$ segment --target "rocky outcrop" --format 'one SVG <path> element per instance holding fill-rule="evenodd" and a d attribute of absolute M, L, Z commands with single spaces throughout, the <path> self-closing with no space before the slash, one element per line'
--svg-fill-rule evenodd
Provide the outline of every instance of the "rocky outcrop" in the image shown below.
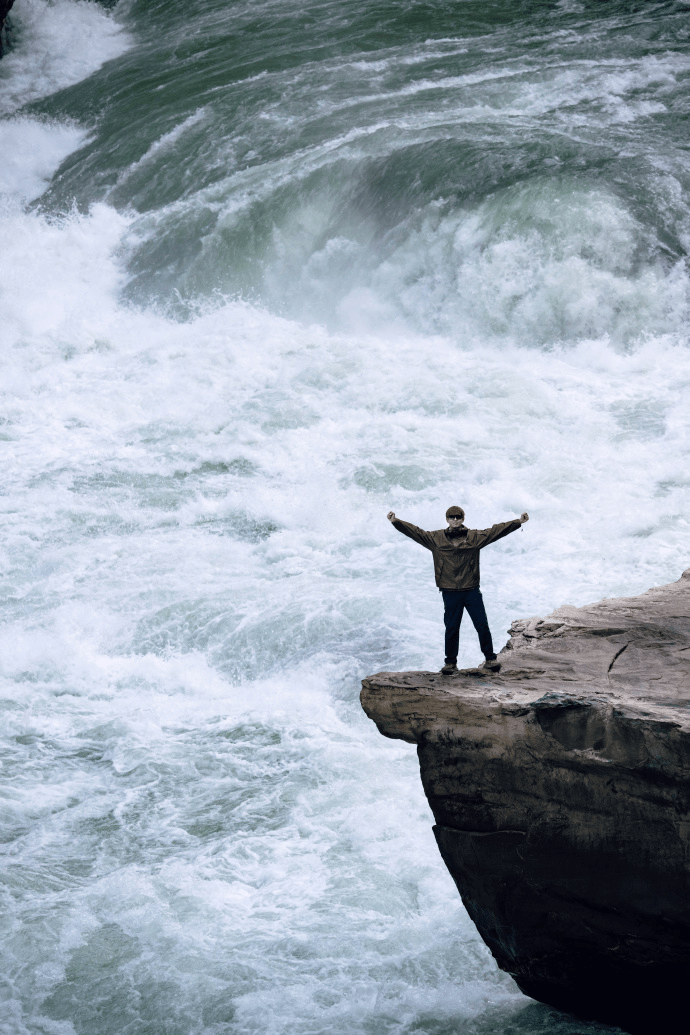
<path fill-rule="evenodd" d="M 14 0 L 0 0 L 0 57 L 2 57 L 4 46 L 6 42 L 5 33 L 6 35 L 6 27 L 5 22 L 7 15 L 14 4 Z"/>
<path fill-rule="evenodd" d="M 675 1030 L 685 1011 L 685 981 L 690 971 L 690 568 L 678 582 L 651 590 L 638 597 L 605 600 L 582 608 L 562 607 L 547 618 L 513 622 L 499 675 L 466 670 L 451 678 L 428 672 L 380 673 L 363 681 L 362 706 L 384 735 L 417 744 L 423 785 L 436 821 L 435 837 L 468 911 L 501 968 L 510 973 L 526 995 L 580 1016 L 614 1024 L 634 1034 Z"/>

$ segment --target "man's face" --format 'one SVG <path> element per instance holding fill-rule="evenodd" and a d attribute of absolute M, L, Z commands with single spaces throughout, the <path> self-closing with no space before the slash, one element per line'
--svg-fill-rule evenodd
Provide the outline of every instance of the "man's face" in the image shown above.
<path fill-rule="evenodd" d="M 458 528 L 462 526 L 463 520 L 460 516 L 452 516 L 447 518 L 448 524 L 451 529 Z"/>

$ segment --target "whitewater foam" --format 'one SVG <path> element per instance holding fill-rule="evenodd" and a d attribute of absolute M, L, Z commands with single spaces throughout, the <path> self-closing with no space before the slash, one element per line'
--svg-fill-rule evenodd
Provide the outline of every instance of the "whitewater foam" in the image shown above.
<path fill-rule="evenodd" d="M 0 124 L 15 164 L 3 170 L 4 206 L 0 212 L 0 439 L 5 459 L 1 491 L 3 588 L 0 642 L 4 796 L 0 827 L 6 860 L 2 918 L 3 1022 L 12 1035 L 117 1035 L 130 1028 L 173 1035 L 296 1032 L 496 1035 L 517 1025 L 529 1035 L 604 1031 L 527 1004 L 478 939 L 437 852 L 412 750 L 379 737 L 357 704 L 358 679 L 375 670 L 438 667 L 442 659 L 442 614 L 428 553 L 397 534 L 384 517 L 389 509 L 426 528 L 440 527 L 447 504 L 461 503 L 475 528 L 530 511 L 530 523 L 482 555 L 482 585 L 497 646 L 512 619 L 668 582 L 688 567 L 687 274 L 673 245 L 688 229 L 679 156 L 656 153 L 643 204 L 635 207 L 620 185 L 555 164 L 552 138 L 535 165 L 461 203 L 435 180 L 424 197 L 401 189 L 447 159 L 418 126 L 437 112 L 408 112 L 412 148 L 402 163 L 389 111 L 372 125 L 344 127 L 243 169 L 228 168 L 230 149 L 206 95 L 152 129 L 153 143 L 110 183 L 167 173 L 179 199 L 145 215 L 101 201 L 87 212 L 26 209 L 71 148 L 97 145 L 99 127 L 16 116 Z M 153 274 L 183 251 L 200 287 L 177 322 L 160 306 L 125 303 L 133 267 Z M 244 263 L 251 228 L 267 225 L 263 307 L 212 291 L 210 273 Z M 92 61 L 127 39 L 111 18 L 89 4 L 25 5 L 53 33 L 57 13 L 96 39 Z M 79 70 L 69 32 L 60 43 L 68 59 L 36 69 L 36 89 L 57 89 Z M 218 237 L 207 231 L 196 272 L 183 218 L 209 205 L 218 217 Z M 29 74 L 28 29 L 2 68 L 3 82 Z M 221 235 L 259 199 L 265 217 L 214 253 Z M 479 660 L 473 631 L 462 628 L 461 664 Z M 637 68 L 622 86 L 627 101 L 652 68 Z M 407 203 L 365 236 L 393 196 Z M 196 169 L 206 153 L 213 173 L 196 192 Z"/>
<path fill-rule="evenodd" d="M 12 10 L 13 48 L 4 56 L 0 65 L 0 114 L 8 114 L 35 100 L 80 81 L 107 62 L 121 55 L 131 45 L 130 37 L 112 16 L 96 3 L 80 0 L 17 0 Z"/>
<path fill-rule="evenodd" d="M 0 151 L 3 155 L 3 162 L 0 168 L 0 195 L 25 202 L 32 200 L 42 193 L 61 161 L 85 140 L 87 134 L 78 127 L 62 123 L 46 123 L 26 118 L 16 118 L 11 120 L 0 121 Z"/>

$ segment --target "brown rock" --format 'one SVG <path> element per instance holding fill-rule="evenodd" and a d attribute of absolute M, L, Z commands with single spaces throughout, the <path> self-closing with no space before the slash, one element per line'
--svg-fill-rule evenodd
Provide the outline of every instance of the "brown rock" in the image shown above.
<path fill-rule="evenodd" d="M 651 590 L 638 597 L 605 600 L 582 608 L 562 607 L 547 618 L 513 622 L 499 675 L 467 670 L 449 678 L 430 672 L 382 673 L 363 680 L 362 706 L 384 735 L 417 743 L 423 785 L 436 820 L 436 841 L 472 919 L 502 969 L 510 973 L 527 995 L 579 1016 L 617 1025 L 632 1033 L 674 1031 L 685 1012 L 685 980 L 690 970 L 690 568 L 678 582 Z"/>

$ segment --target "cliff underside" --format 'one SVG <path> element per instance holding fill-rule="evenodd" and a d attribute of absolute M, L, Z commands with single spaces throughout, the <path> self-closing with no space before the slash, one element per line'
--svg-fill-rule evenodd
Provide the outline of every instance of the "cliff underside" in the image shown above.
<path fill-rule="evenodd" d="M 478 929 L 502 969 L 510 973 L 526 995 L 577 1015 L 616 1025 L 635 1034 L 677 1029 L 678 1017 L 685 1015 L 685 981 L 690 971 L 690 569 L 676 582 L 631 598 L 609 599 L 580 608 L 565 606 L 544 619 L 514 622 L 498 675 L 468 669 L 448 678 L 432 672 L 381 673 L 363 680 L 362 706 L 384 735 L 417 744 L 423 786 L 436 821 L 434 832 L 443 858 Z"/>

